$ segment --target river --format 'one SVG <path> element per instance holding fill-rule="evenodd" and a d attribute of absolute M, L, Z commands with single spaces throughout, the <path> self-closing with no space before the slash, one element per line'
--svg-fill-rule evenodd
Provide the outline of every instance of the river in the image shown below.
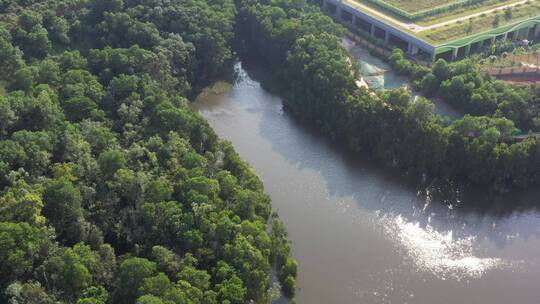
<path fill-rule="evenodd" d="M 206 90 L 192 106 L 201 113 L 220 136 L 231 141 L 240 155 L 254 167 L 264 182 L 266 192 L 271 196 L 273 206 L 286 224 L 292 244 L 293 257 L 299 262 L 297 302 L 301 304 L 328 303 L 402 303 L 439 304 L 467 303 L 484 304 L 536 304 L 540 302 L 540 213 L 532 206 L 539 196 L 534 194 L 488 199 L 481 195 L 477 197 L 479 205 L 488 207 L 474 209 L 461 207 L 471 202 L 467 200 L 436 201 L 423 189 L 418 189 L 394 171 L 387 170 L 363 157 L 352 155 L 300 124 L 283 110 L 281 99 L 269 93 L 238 63 L 236 80 L 228 87 L 222 84 L 216 87 L 221 90 Z M 510 204 L 516 205 L 515 209 L 507 209 Z"/>

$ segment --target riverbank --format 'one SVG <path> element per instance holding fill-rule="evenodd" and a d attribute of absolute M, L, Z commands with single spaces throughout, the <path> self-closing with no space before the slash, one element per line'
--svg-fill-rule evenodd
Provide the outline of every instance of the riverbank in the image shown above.
<path fill-rule="evenodd" d="M 461 192 L 443 195 L 444 190 L 431 187 L 417 188 L 415 182 L 396 171 L 386 169 L 366 156 L 351 152 L 347 147 L 321 137 L 319 132 L 300 122 L 284 110 L 282 98 L 264 89 L 260 82 L 261 78 L 269 78 L 271 73 L 263 67 L 252 64 L 237 65 L 237 76 L 229 90 L 197 100 L 193 105 L 207 120 L 220 137 L 230 140 L 238 151 L 258 172 L 275 207 L 288 228 L 293 257 L 299 262 L 297 303 L 383 304 L 390 303 L 440 304 L 455 303 L 496 304 L 514 303 L 535 304 L 540 267 L 536 252 L 540 251 L 540 216 L 536 207 L 538 194 L 489 196 L 484 193 L 466 195 Z"/>
<path fill-rule="evenodd" d="M 534 139 L 518 142 L 511 138 L 520 132 L 514 125 L 518 120 L 511 115 L 514 108 L 520 108 L 523 103 L 516 102 L 499 110 L 509 116 L 482 115 L 471 103 L 495 96 L 496 107 L 505 105 L 505 96 L 521 98 L 511 87 L 504 87 L 503 94 L 496 94 L 499 86 L 490 79 L 485 77 L 471 65 L 461 62 L 449 64 L 439 60 L 430 68 L 416 65 L 405 59 L 402 52 L 393 52 L 389 62 L 403 74 L 412 76 L 416 86 L 429 95 L 440 96 L 472 114 L 455 120 L 448 121 L 433 113 L 433 103 L 420 97 L 415 102 L 408 90 L 391 90 L 374 97 L 357 87 L 347 50 L 341 46 L 341 38 L 345 33 L 344 29 L 316 10 L 306 10 L 302 12 L 302 22 L 291 32 L 282 27 L 287 21 L 298 17 L 286 15 L 296 11 L 285 3 L 257 4 L 258 14 L 253 14 L 252 3 L 240 7 L 239 14 L 242 21 L 240 34 L 245 40 L 242 45 L 251 47 L 245 51 L 266 59 L 267 66 L 279 81 L 279 92 L 284 98 L 285 108 L 304 122 L 318 128 L 323 136 L 345 143 L 354 151 L 365 151 L 384 164 L 401 170 L 413 179 L 437 180 L 470 187 L 480 187 L 494 191 L 508 191 L 512 189 L 525 189 L 540 182 L 540 158 L 535 152 L 540 143 Z M 260 12 L 270 12 L 273 8 L 282 9 L 284 14 L 270 26 L 261 26 L 268 16 Z M 311 27 L 313 20 L 325 27 Z M 482 95 L 482 91 L 493 92 L 490 96 Z M 474 99 L 468 90 L 475 90 Z M 464 76 L 479 80 L 474 82 Z"/>

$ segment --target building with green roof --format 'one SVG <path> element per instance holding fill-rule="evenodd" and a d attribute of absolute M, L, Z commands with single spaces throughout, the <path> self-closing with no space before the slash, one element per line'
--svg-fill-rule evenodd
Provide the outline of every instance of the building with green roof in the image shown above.
<path fill-rule="evenodd" d="M 452 0 L 448 1 L 440 0 L 318 0 L 320 4 L 326 12 L 356 30 L 365 32 L 373 37 L 378 38 L 395 47 L 401 48 L 411 56 L 415 56 L 432 60 L 443 58 L 450 60 L 464 57 L 498 40 L 510 40 L 518 42 L 527 42 L 540 34 L 540 0 Z"/>

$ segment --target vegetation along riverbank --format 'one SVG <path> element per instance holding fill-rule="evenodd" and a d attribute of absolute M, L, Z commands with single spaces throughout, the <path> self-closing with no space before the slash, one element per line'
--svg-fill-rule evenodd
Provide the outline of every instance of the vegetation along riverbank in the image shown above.
<path fill-rule="evenodd" d="M 257 175 L 236 153 L 230 143 L 220 140 L 202 117 L 190 109 L 188 98 L 209 82 L 224 77 L 232 68 L 232 50 L 236 12 L 234 2 L 197 0 L 165 1 L 114 0 L 22 1 L 11 0 L 0 2 L 0 55 L 2 92 L 0 96 L 0 303 L 152 304 L 171 303 L 267 303 L 281 293 L 271 276 L 275 272 L 285 296 L 294 297 L 297 262 L 292 260 L 284 226 L 272 211 L 270 202 Z"/>
<path fill-rule="evenodd" d="M 416 87 L 428 96 L 437 96 L 467 114 L 451 122 L 433 113 L 432 102 L 424 98 L 411 100 L 409 91 L 400 89 L 382 92 L 373 97 L 366 90 L 357 87 L 348 59 L 349 55 L 339 42 L 345 30 L 316 7 L 304 2 L 275 1 L 271 3 L 239 0 L 239 33 L 248 47 L 245 51 L 266 59 L 267 66 L 280 80 L 280 89 L 286 108 L 307 123 L 318 127 L 326 136 L 345 143 L 353 150 L 367 152 L 383 163 L 399 168 L 411 175 L 472 186 L 482 186 L 498 190 L 529 187 L 540 182 L 540 141 L 535 137 L 520 138 L 516 135 L 538 130 L 538 94 L 535 88 L 514 88 L 483 74 L 472 59 L 449 63 L 439 59 L 431 68 L 416 65 L 405 59 L 399 50 L 394 52 L 389 59 L 396 70 L 411 77 Z"/>

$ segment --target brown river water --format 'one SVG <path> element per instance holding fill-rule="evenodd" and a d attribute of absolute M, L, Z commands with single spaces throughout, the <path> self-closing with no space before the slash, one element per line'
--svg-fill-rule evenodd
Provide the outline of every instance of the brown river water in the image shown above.
<path fill-rule="evenodd" d="M 398 173 L 388 170 L 364 157 L 353 155 L 305 127 L 283 111 L 281 99 L 265 90 L 241 65 L 236 65 L 237 76 L 231 85 L 220 83 L 202 93 L 193 105 L 208 121 L 220 136 L 231 141 L 240 155 L 254 167 L 262 179 L 267 193 L 271 196 L 273 205 L 286 225 L 292 244 L 293 255 L 299 264 L 297 303 L 409 303 L 432 304 L 474 303 L 483 304 L 540 304 L 540 212 L 534 205 L 540 206 L 540 196 L 534 193 L 488 198 L 480 193 L 473 198 L 438 201 L 425 189 L 418 189 Z M 462 207 L 473 203 L 484 207 L 474 209 Z"/>

